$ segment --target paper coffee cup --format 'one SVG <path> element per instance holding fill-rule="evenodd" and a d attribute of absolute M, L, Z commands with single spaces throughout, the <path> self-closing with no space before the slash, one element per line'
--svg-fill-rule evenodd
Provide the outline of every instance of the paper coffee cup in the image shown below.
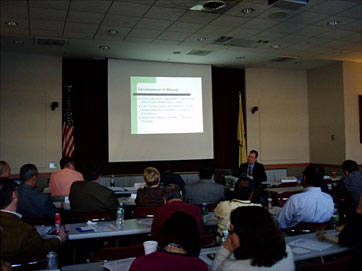
<path fill-rule="evenodd" d="M 149 254 L 153 252 L 157 251 L 158 243 L 157 241 L 146 241 L 143 243 L 145 254 L 145 255 Z"/>

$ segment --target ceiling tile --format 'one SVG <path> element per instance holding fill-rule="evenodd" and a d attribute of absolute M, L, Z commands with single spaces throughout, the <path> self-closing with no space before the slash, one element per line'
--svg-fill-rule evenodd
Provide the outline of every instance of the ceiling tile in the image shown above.
<path fill-rule="evenodd" d="M 308 26 L 301 29 L 300 29 L 293 34 L 296 35 L 302 35 L 300 36 L 310 37 L 317 36 L 323 33 L 331 31 L 324 27 L 312 26 Z"/>
<path fill-rule="evenodd" d="M 162 31 L 153 30 L 135 29 L 133 29 L 128 35 L 127 37 L 137 38 L 146 39 L 153 39 L 157 38 L 157 37 L 161 32 Z"/>
<path fill-rule="evenodd" d="M 360 33 L 362 32 L 362 21 L 360 20 L 354 20 L 354 21 L 344 24 L 339 27 L 340 30 L 344 30 L 357 32 Z"/>
<path fill-rule="evenodd" d="M 238 28 L 234 30 L 228 33 L 227 32 L 227 36 L 229 36 L 239 38 L 247 39 L 254 35 L 261 32 L 258 30 L 253 30 L 241 28 Z"/>
<path fill-rule="evenodd" d="M 83 39 L 92 39 L 93 35 L 92 33 L 86 32 L 66 31 L 65 33 L 64 31 L 63 37 L 66 38 Z"/>
<path fill-rule="evenodd" d="M 254 30 L 258 30 L 262 31 L 270 28 L 274 25 L 278 24 L 278 22 L 272 22 L 269 20 L 256 19 L 258 18 L 254 19 L 252 19 L 250 20 L 242 26 L 244 28 Z"/>
<path fill-rule="evenodd" d="M 32 36 L 45 37 L 50 37 L 61 38 L 63 33 L 61 30 L 50 30 L 37 28 L 38 29 L 31 30 Z"/>
<path fill-rule="evenodd" d="M 164 31 L 158 38 L 158 39 L 167 40 L 178 41 L 182 41 L 191 35 L 188 33 L 173 32 L 169 31 Z"/>
<path fill-rule="evenodd" d="M 322 13 L 320 14 L 334 15 L 340 13 L 353 7 L 353 6 L 357 6 L 355 2 L 345 1 L 341 1 L 329 0 L 331 1 L 326 1 L 317 6 L 310 9 L 311 12 Z"/>
<path fill-rule="evenodd" d="M 146 14 L 147 11 L 149 10 L 150 6 L 136 3 L 117 2 L 113 2 L 113 3 L 109 11 L 109 14 L 114 15 L 122 15 L 132 17 L 141 17 Z"/>
<path fill-rule="evenodd" d="M 261 5 L 260 3 L 265 1 L 259 1 L 259 4 L 245 1 L 242 1 L 236 5 L 225 12 L 225 14 L 234 16 L 238 16 L 246 18 L 252 18 L 258 16 L 265 11 L 270 8 L 269 6 L 265 5 Z M 243 10 L 245 8 L 253 8 L 254 10 L 254 12 L 250 14 L 246 14 L 241 12 L 242 8 Z"/>
<path fill-rule="evenodd" d="M 277 33 L 282 34 L 287 34 L 294 33 L 299 30 L 305 27 L 305 25 L 297 24 L 284 23 L 280 23 L 268 29 L 268 31 Z"/>
<path fill-rule="evenodd" d="M 135 27 L 135 29 L 143 30 L 141 29 L 159 30 L 163 31 L 164 30 L 174 22 L 172 21 L 163 20 L 159 20 L 153 19 L 144 18 L 140 20 Z"/>
<path fill-rule="evenodd" d="M 185 23 L 183 22 L 175 22 L 175 23 L 171 25 L 168 29 L 170 31 L 178 32 L 193 33 L 200 29 L 200 28 L 204 26 L 200 24 Z"/>
<path fill-rule="evenodd" d="M 112 28 L 111 26 L 103 25 L 98 29 L 97 34 L 98 35 L 107 36 L 111 37 L 124 36 L 128 34 L 132 28 L 130 27 L 120 27 Z M 118 34 L 114 35 L 110 34 L 108 31 L 112 29 L 117 30 L 118 32 Z"/>
<path fill-rule="evenodd" d="M 177 0 L 157 0 L 155 4 L 155 6 L 160 6 L 165 7 L 176 8 L 187 9 L 187 10 L 194 6 L 198 4 L 200 4 L 200 0 L 181 0 L 183 1 Z"/>
<path fill-rule="evenodd" d="M 53 31 L 62 33 L 64 25 L 64 23 L 62 22 L 50 21 L 36 20 L 32 20 L 30 25 L 31 27 L 31 31 L 32 33 L 36 31 L 42 30 Z"/>
<path fill-rule="evenodd" d="M 204 27 L 203 28 L 196 32 L 196 34 L 203 35 L 211 34 L 214 35 L 224 35 L 229 32 L 233 29 L 232 27 L 218 26 L 209 25 Z"/>
<path fill-rule="evenodd" d="M 52 0 L 40 0 L 42 1 L 36 0 L 29 0 L 29 4 L 30 8 L 43 8 L 48 9 L 63 10 L 67 10 L 69 6 L 69 0 L 56 1 Z"/>
<path fill-rule="evenodd" d="M 26 0 L 16 0 L 18 1 L 10 0 L 2 0 L 1 2 L 1 6 L 2 8 L 6 6 L 8 6 L 23 7 L 27 8 L 28 6 L 28 1 Z"/>
<path fill-rule="evenodd" d="M 79 11 L 83 12 L 100 13 L 104 14 L 109 8 L 112 2 L 111 0 L 101 0 L 103 1 L 97 0 L 72 0 L 71 2 L 70 11 Z"/>
<path fill-rule="evenodd" d="M 350 18 L 361 20 L 362 18 L 362 4 L 358 5 L 360 6 L 355 6 L 349 9 L 345 10 L 345 11 L 338 14 L 338 16 Z"/>
<path fill-rule="evenodd" d="M 28 11 L 27 7 L 6 6 L 1 6 L 0 13 L 1 18 L 7 18 L 13 20 L 20 20 L 22 19 L 27 20 L 28 18 Z"/>
<path fill-rule="evenodd" d="M 148 18 L 160 19 L 169 20 L 176 20 L 182 15 L 186 12 L 185 10 L 172 8 L 161 7 L 157 7 L 153 6 L 146 14 L 145 17 Z"/>
<path fill-rule="evenodd" d="M 96 24 L 89 24 L 73 23 L 67 22 L 65 28 L 65 33 L 71 32 L 80 33 L 88 33 L 92 37 L 99 26 Z"/>
<path fill-rule="evenodd" d="M 239 17 L 225 15 L 221 15 L 221 16 L 217 18 L 210 23 L 210 25 L 223 26 L 237 27 L 240 26 L 248 21 L 248 19 Z"/>
<path fill-rule="evenodd" d="M 64 21 L 66 17 L 67 13 L 67 11 L 65 10 L 47 9 L 41 8 L 30 8 L 29 15 L 30 13 L 30 19 L 35 18 L 41 20 L 47 20 L 60 21 Z"/>
<path fill-rule="evenodd" d="M 318 35 L 322 38 L 325 38 L 333 40 L 334 39 L 340 39 L 345 41 L 354 42 L 360 42 L 358 43 L 362 44 L 362 36 L 360 35 L 356 35 L 355 32 L 348 31 L 344 31 L 334 30 L 336 31 L 331 31 Z"/>
<path fill-rule="evenodd" d="M 283 33 L 273 32 L 269 31 L 265 31 L 250 37 L 250 39 L 255 40 L 273 41 L 274 41 L 286 35 Z"/>
<path fill-rule="evenodd" d="M 327 15 L 316 13 L 308 12 L 306 11 L 302 13 L 290 18 L 285 21 L 287 23 L 296 24 L 300 24 L 309 25 L 320 21 L 328 17 L 328 15 Z"/>
<path fill-rule="evenodd" d="M 95 23 L 99 24 L 102 20 L 104 17 L 104 15 L 100 13 L 82 12 L 78 11 L 70 10 L 68 14 L 67 21 L 68 22 L 82 23 L 86 23 L 95 24 Z"/>
<path fill-rule="evenodd" d="M 219 14 L 209 13 L 205 12 L 189 11 L 188 12 L 181 17 L 180 17 L 178 21 L 183 22 L 192 23 L 207 24 L 218 17 L 219 17 Z"/>
<path fill-rule="evenodd" d="M 126 34 L 111 35 L 108 33 L 100 32 L 98 31 L 94 38 L 94 40 L 105 41 L 122 41 L 124 39 L 125 35 Z"/>
<path fill-rule="evenodd" d="M 190 43 L 199 45 L 200 46 L 207 44 L 212 43 L 217 39 L 220 37 L 217 35 L 203 35 L 204 40 L 198 40 L 200 37 L 200 35 L 192 35 L 188 38 L 182 43 L 180 44 L 190 44 Z"/>
<path fill-rule="evenodd" d="M 105 18 L 102 23 L 102 25 L 116 26 L 127 27 L 133 27 L 139 20 L 139 18 L 135 17 L 128 17 L 120 15 L 110 15 L 108 14 Z"/>
<path fill-rule="evenodd" d="M 22 32 L 26 31 L 26 33 L 29 29 L 29 27 L 28 20 L 17 20 L 15 21 L 19 24 L 15 27 L 10 27 L 5 24 L 8 20 L 8 18 L 0 18 L 1 26 L 1 35 L 5 35 L 6 34 L 2 32 L 5 31 L 9 34 L 13 32 Z"/>

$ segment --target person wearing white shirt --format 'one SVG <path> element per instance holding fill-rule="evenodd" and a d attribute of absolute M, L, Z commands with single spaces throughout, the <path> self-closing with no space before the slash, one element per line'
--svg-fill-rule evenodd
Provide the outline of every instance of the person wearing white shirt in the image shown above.
<path fill-rule="evenodd" d="M 296 194 L 291 196 L 281 210 L 277 218 L 280 228 L 285 229 L 296 226 L 299 222 L 317 223 L 321 223 L 329 221 L 333 215 L 334 207 L 334 203 L 332 197 L 328 194 L 321 191 L 321 186 L 324 175 L 324 169 L 317 165 L 310 165 L 304 170 L 303 174 L 302 185 L 305 187 L 304 192 Z"/>

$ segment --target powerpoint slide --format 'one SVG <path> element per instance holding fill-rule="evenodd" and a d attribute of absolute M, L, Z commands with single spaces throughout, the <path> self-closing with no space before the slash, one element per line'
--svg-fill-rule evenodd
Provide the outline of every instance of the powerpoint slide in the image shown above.
<path fill-rule="evenodd" d="M 131 104 L 131 134 L 169 134 L 192 133 L 203 133 L 202 85 L 202 81 L 201 77 L 146 77 L 132 76 L 130 79 L 131 90 L 130 88 Z"/>

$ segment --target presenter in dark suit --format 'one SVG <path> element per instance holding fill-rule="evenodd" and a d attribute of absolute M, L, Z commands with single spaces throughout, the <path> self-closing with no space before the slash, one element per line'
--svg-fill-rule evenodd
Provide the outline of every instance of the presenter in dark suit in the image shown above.
<path fill-rule="evenodd" d="M 96 163 L 92 162 L 88 162 L 85 166 L 82 173 L 85 181 L 78 181 L 73 183 L 71 187 L 70 192 L 69 199 L 72 212 L 91 213 L 105 212 L 112 211 L 116 211 L 119 206 L 118 200 L 113 191 L 106 187 L 99 184 L 100 176 L 100 166 Z"/>
<path fill-rule="evenodd" d="M 238 177 L 245 175 L 249 177 L 252 177 L 254 187 L 253 200 L 254 202 L 258 202 L 264 205 L 266 204 L 266 201 L 263 195 L 263 188 L 261 183 L 267 181 L 267 178 L 263 164 L 257 162 L 258 154 L 259 153 L 255 150 L 251 150 L 248 155 L 247 162 L 240 165 L 238 172 Z"/>

